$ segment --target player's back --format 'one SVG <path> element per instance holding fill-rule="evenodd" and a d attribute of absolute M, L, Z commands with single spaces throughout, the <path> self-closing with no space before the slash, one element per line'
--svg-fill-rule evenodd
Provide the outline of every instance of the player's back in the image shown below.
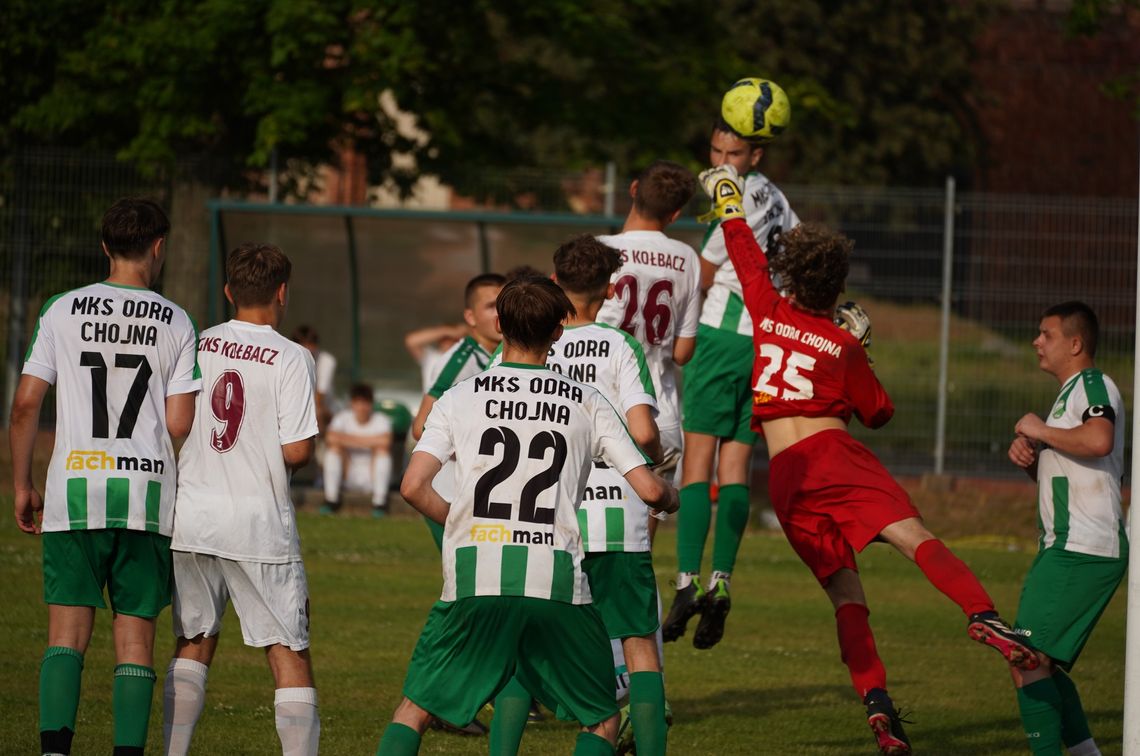
<path fill-rule="evenodd" d="M 200 362 L 203 373 L 203 392 L 197 403 L 193 428 L 181 452 L 178 497 L 172 548 L 238 560 L 282 563 L 301 559 L 282 445 L 315 437 L 317 430 L 314 402 L 315 366 L 308 350 L 278 334 L 272 327 L 233 320 L 204 331 L 199 341 Z"/>
<path fill-rule="evenodd" d="M 458 492 L 448 514 L 443 544 L 444 582 L 442 601 L 478 595 L 521 595 L 573 603 L 589 603 L 590 593 L 580 566 L 582 553 L 576 512 L 593 458 L 604 456 L 622 473 L 645 462 L 617 414 L 599 392 L 542 367 L 506 363 L 460 383 L 444 394 L 434 407 L 416 451 L 427 451 L 441 460 L 455 454 Z"/>
<path fill-rule="evenodd" d="M 42 308 L 23 371 L 57 385 L 56 438 L 45 491 L 44 531 L 122 527 L 170 535 L 176 478 L 172 445 L 166 426 L 166 396 L 195 391 L 199 385 L 194 349 L 195 329 L 188 315 L 178 306 L 149 289 L 97 283 L 55 296 Z"/>

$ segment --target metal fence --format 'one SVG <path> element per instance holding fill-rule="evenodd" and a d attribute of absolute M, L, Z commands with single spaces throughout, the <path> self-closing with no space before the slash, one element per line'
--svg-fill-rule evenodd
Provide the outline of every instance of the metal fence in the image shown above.
<path fill-rule="evenodd" d="M 915 474 L 940 469 L 953 474 L 1007 476 L 1018 474 L 1004 458 L 1015 421 L 1027 411 L 1045 412 L 1057 391 L 1052 379 L 1037 370 L 1031 343 L 1043 307 L 1067 299 L 1085 299 L 1101 315 L 1103 332 L 1097 362 L 1118 382 L 1131 409 L 1137 234 L 1137 201 L 954 193 L 951 189 L 920 190 L 786 185 L 782 187 L 801 218 L 826 221 L 857 241 L 847 295 L 864 303 L 873 318 L 876 370 L 898 406 L 893 422 L 873 433 L 857 429 L 896 474 Z M 279 244 L 295 262 L 291 301 L 284 332 L 304 322 L 319 331 L 323 346 L 339 357 L 338 389 L 358 379 L 374 382 L 380 394 L 414 398 L 420 390 L 418 368 L 402 349 L 405 332 L 429 324 L 460 320 L 464 282 L 477 273 L 525 264 L 549 270 L 552 250 L 572 233 L 607 233 L 621 228 L 621 201 L 613 215 L 525 212 L 434 212 L 186 200 L 172 184 L 141 180 L 112 161 L 47 156 L 0 174 L 0 309 L 8 358 L 3 395 L 8 396 L 39 304 L 49 294 L 99 278 L 106 271 L 97 238 L 99 216 L 115 197 L 125 193 L 148 193 L 187 209 L 171 218 L 184 234 L 182 245 L 171 245 L 164 292 L 188 308 L 204 327 L 227 317 L 220 270 L 224 250 L 248 240 Z M 671 234 L 698 247 L 704 227 L 689 219 L 673 226 Z"/>

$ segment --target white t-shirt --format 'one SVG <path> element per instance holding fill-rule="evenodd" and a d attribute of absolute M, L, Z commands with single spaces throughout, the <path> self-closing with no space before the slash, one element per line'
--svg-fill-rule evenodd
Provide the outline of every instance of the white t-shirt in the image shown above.
<path fill-rule="evenodd" d="M 300 544 L 289 488 L 289 473 L 280 447 L 318 435 L 314 398 L 314 362 L 310 351 L 276 332 L 272 327 L 233 320 L 204 331 L 198 343 L 205 388 L 197 403 L 193 428 L 180 454 L 178 495 L 172 548 L 239 561 L 281 563 L 301 560 Z"/>
<path fill-rule="evenodd" d="M 56 385 L 56 436 L 46 482 L 42 528 L 45 532 L 108 528 L 112 527 L 171 534 L 176 481 L 175 458 L 166 425 L 166 397 L 198 391 L 202 386 L 196 356 L 196 330 L 189 316 L 178 306 L 151 290 L 98 282 L 51 298 L 43 306 L 21 372 Z"/>
<path fill-rule="evenodd" d="M 339 412 L 332 418 L 328 430 L 354 436 L 369 437 L 392 433 L 392 428 L 389 416 L 382 412 L 373 411 L 365 423 L 358 423 L 354 411 L 350 408 Z M 347 480 L 353 481 L 354 485 L 358 481 L 371 481 L 373 450 L 347 447 L 345 449 L 348 455 L 348 465 L 345 475 Z"/>
<path fill-rule="evenodd" d="M 718 221 L 710 225 L 701 250 L 701 257 L 718 267 L 703 306 L 700 322 L 713 327 L 752 337 L 753 323 L 743 303 L 742 287 L 728 255 L 723 232 Z M 798 225 L 800 221 L 777 186 L 760 173 L 754 172 L 746 174 L 744 188 L 744 207 L 747 221 L 762 250 L 767 254 L 776 247 L 780 234 Z"/>
<path fill-rule="evenodd" d="M 448 512 L 443 541 L 443 602 L 476 595 L 516 595 L 580 604 L 591 602 L 589 587 L 581 567 L 583 552 L 576 513 L 593 459 L 602 458 L 621 475 L 646 462 L 611 404 L 596 390 L 538 366 L 506 364 L 496 366 L 449 389 L 434 406 L 415 452 L 427 452 L 442 462 L 456 455 L 458 493 Z"/>
<path fill-rule="evenodd" d="M 1094 416 L 1110 419 L 1114 426 L 1114 443 L 1112 453 L 1096 458 L 1078 458 L 1045 447 L 1038 455 L 1038 489 L 1041 548 L 1055 547 L 1086 554 L 1115 558 L 1127 553 L 1127 537 L 1122 518 L 1120 487 L 1123 473 L 1125 415 L 1121 394 L 1113 381 L 1095 367 L 1080 372 L 1065 382 L 1046 420 L 1047 426 L 1068 429 L 1078 427 Z"/>
<path fill-rule="evenodd" d="M 663 427 L 680 426 L 680 398 L 675 375 L 676 365 L 672 357 L 675 337 L 696 337 L 701 311 L 700 269 L 697 253 L 687 244 L 670 238 L 660 231 L 629 231 L 617 235 L 597 237 L 600 241 L 620 251 L 623 265 L 612 277 L 616 295 L 604 303 L 596 320 L 619 328 L 633 335 L 642 346 L 654 385 L 659 413 L 658 424 Z"/>
<path fill-rule="evenodd" d="M 337 363 L 336 357 L 324 350 L 318 350 L 315 359 L 316 392 L 331 398 L 334 388 L 334 380 Z"/>

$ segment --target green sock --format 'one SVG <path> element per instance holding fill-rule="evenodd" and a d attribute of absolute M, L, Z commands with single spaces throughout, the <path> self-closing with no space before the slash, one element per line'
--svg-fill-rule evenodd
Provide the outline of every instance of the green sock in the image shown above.
<path fill-rule="evenodd" d="M 1032 753 L 1059 756 L 1062 752 L 1062 698 L 1052 678 L 1046 678 L 1019 688 L 1017 694 L 1021 718 Z"/>
<path fill-rule="evenodd" d="M 75 728 L 81 688 L 81 678 L 84 656 L 79 651 L 66 647 L 54 646 L 46 649 L 41 663 L 40 678 L 40 726 L 42 751 L 49 752 L 69 753 L 71 741 Z"/>
<path fill-rule="evenodd" d="M 718 506 L 712 564 L 712 571 L 729 573 L 733 572 L 740 543 L 748 522 L 750 503 L 750 488 L 745 484 L 730 484 L 719 487 Z"/>
<path fill-rule="evenodd" d="M 489 732 L 489 755 L 494 756 L 513 756 L 518 753 L 530 710 L 531 693 L 518 681 L 517 677 L 513 677 L 494 699 L 494 713 Z"/>
<path fill-rule="evenodd" d="M 119 664 L 114 670 L 113 698 L 114 736 L 114 745 L 140 748 L 145 747 L 156 674 L 152 668 L 135 664 Z"/>
<path fill-rule="evenodd" d="M 442 552 L 442 544 L 444 532 L 444 527 L 432 520 L 424 516 L 424 520 L 439 551 Z"/>
<path fill-rule="evenodd" d="M 377 756 L 413 756 L 418 753 L 421 737 L 415 730 L 403 724 L 392 722 L 386 728 L 377 749 Z"/>
<path fill-rule="evenodd" d="M 630 675 L 629 694 L 630 701 L 629 714 L 633 729 L 638 756 L 663 756 L 666 752 L 667 728 L 665 717 L 665 697 L 662 674 L 658 672 L 634 672 Z"/>
<path fill-rule="evenodd" d="M 711 521 L 710 484 L 706 481 L 687 485 L 680 490 L 680 509 L 678 513 L 677 553 L 679 572 L 699 573 L 702 560 L 704 547 Z"/>
<path fill-rule="evenodd" d="M 582 730 L 578 735 L 573 753 L 573 756 L 614 756 L 615 752 L 614 748 L 605 738 Z"/>
<path fill-rule="evenodd" d="M 1061 698 L 1062 736 L 1064 744 L 1069 747 L 1079 744 L 1093 737 L 1076 687 L 1070 677 L 1062 670 L 1057 668 L 1052 678 Z"/>

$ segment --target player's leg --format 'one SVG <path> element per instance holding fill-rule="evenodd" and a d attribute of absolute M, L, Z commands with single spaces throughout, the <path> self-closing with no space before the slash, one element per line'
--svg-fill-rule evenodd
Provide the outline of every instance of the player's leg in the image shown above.
<path fill-rule="evenodd" d="M 731 578 L 742 537 L 747 526 L 750 506 L 750 476 L 753 444 L 740 441 L 726 440 L 720 443 L 717 466 L 718 497 L 712 568 L 699 623 L 694 635 L 694 646 L 703 649 L 712 648 L 723 636 L 726 619 L 731 607 L 729 591 Z M 743 433 L 752 434 L 746 425 Z"/>
<path fill-rule="evenodd" d="M 623 638 L 623 649 L 629 676 L 629 716 L 637 746 L 637 753 L 643 756 L 666 753 L 668 727 L 665 715 L 665 695 L 663 677 L 659 662 L 656 640 L 653 635 Z"/>
<path fill-rule="evenodd" d="M 181 756 L 188 753 L 195 729 L 204 707 L 209 666 L 212 662 L 229 595 L 218 557 L 178 551 L 173 553 L 174 587 L 172 598 L 172 626 L 177 639 L 174 655 L 167 670 L 163 690 L 164 704 L 163 715 L 166 756 Z"/>
<path fill-rule="evenodd" d="M 681 505 L 677 517 L 677 544 L 678 574 L 675 585 L 676 590 L 670 610 L 661 626 L 664 642 L 674 641 L 684 635 L 689 619 L 699 612 L 703 591 L 699 577 L 704 547 L 711 521 L 710 479 L 716 455 L 718 440 L 715 436 L 687 431 L 685 435 L 685 452 L 682 458 L 682 485 L 679 493 Z"/>
<path fill-rule="evenodd" d="M 931 583 L 961 608 L 968 618 L 968 633 L 974 640 L 994 648 L 1011 664 L 1030 670 L 1038 665 L 1038 658 L 1031 648 L 998 616 L 991 598 L 972 571 L 923 525 L 922 521 L 916 517 L 909 517 L 889 524 L 880 531 L 880 536 L 917 565 Z"/>
<path fill-rule="evenodd" d="M 322 472 L 325 502 L 320 511 L 326 514 L 332 513 L 339 509 L 342 486 L 345 472 L 348 463 L 347 456 L 347 450 L 335 444 L 330 444 L 325 452 Z"/>
<path fill-rule="evenodd" d="M 371 465 L 372 478 L 371 485 L 371 497 L 372 513 L 374 517 L 384 517 L 387 513 L 387 501 L 392 470 L 392 457 L 390 453 L 383 451 L 374 451 L 372 456 Z"/>
<path fill-rule="evenodd" d="M 315 756 L 318 752 L 320 729 L 317 696 L 308 649 L 294 650 L 284 644 L 274 644 L 266 648 L 267 661 L 274 677 L 275 687 L 274 707 L 276 728 L 282 745 L 283 756 Z"/>
<path fill-rule="evenodd" d="M 95 607 L 49 604 L 48 646 L 41 660 L 39 690 L 39 727 L 42 753 L 70 754 L 81 690 L 81 679 L 85 652 L 91 637 L 94 621 Z"/>
<path fill-rule="evenodd" d="M 432 717 L 430 713 L 405 696 L 394 712 L 392 720 L 387 726 L 378 745 L 377 756 L 412 756 L 418 752 L 422 735 L 426 730 Z"/>
<path fill-rule="evenodd" d="M 170 538 L 152 532 L 116 530 L 108 582 L 108 593 L 114 617 L 112 626 L 117 663 L 114 673 L 113 705 L 114 719 L 114 746 L 117 754 L 142 754 L 146 741 L 156 676 L 153 666 L 153 650 L 157 616 L 171 603 L 172 565 Z"/>

